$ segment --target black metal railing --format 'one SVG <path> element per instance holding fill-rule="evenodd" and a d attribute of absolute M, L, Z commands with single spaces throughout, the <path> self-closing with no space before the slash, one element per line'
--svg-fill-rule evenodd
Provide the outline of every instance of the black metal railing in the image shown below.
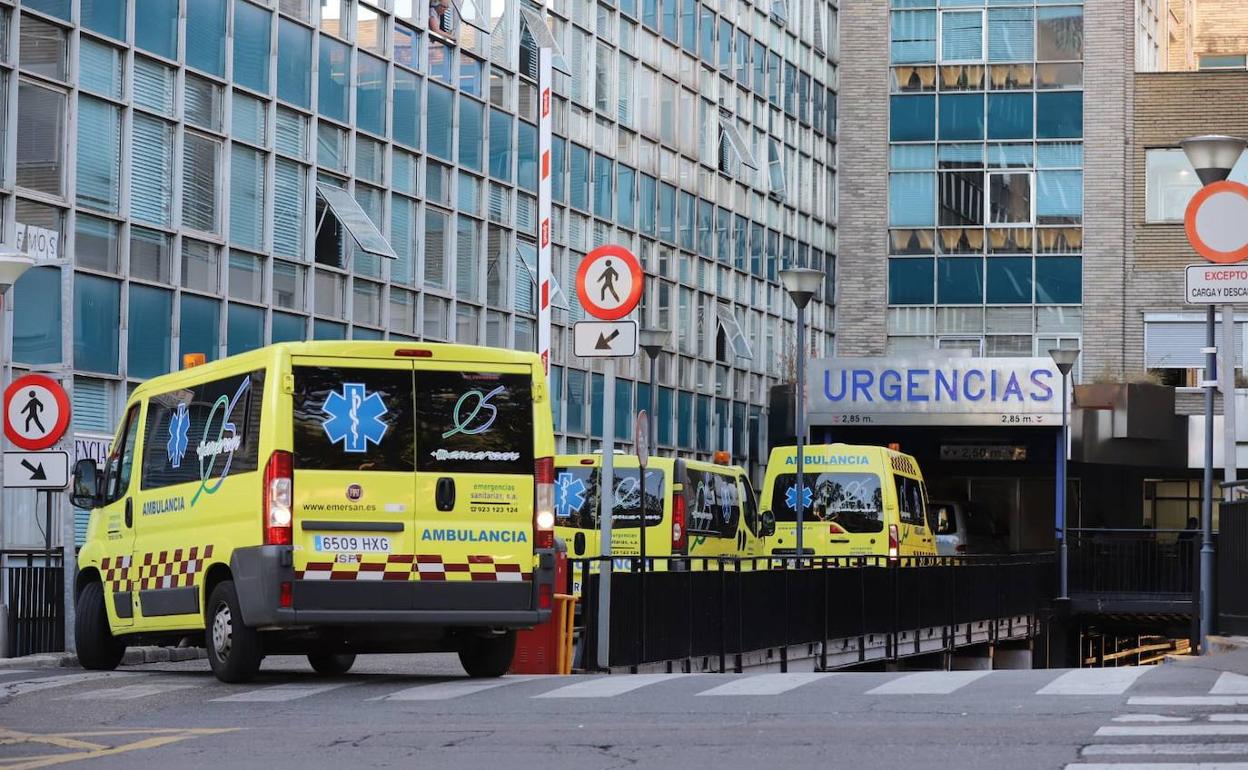
<path fill-rule="evenodd" d="M 1003 556 L 949 557 L 804 557 L 727 558 L 673 557 L 648 559 L 648 569 L 642 571 L 639 558 L 616 559 L 611 582 L 609 665 L 614 667 L 706 657 L 720 671 L 738 670 L 742 655 L 752 651 L 839 639 L 858 639 L 857 651 L 865 656 L 864 637 L 880 636 L 887 640 L 889 658 L 910 652 L 896 649 L 901 631 L 941 628 L 944 645 L 952 649 L 956 625 L 1037 614 L 1055 594 L 1055 573 L 1052 553 Z M 581 587 L 582 666 L 593 669 L 597 659 L 598 571 L 602 558 L 571 560 L 569 578 Z M 826 667 L 827 646 L 821 647 L 821 667 Z"/>
<path fill-rule="evenodd" d="M 5 550 L 0 552 L 0 561 L 7 600 L 6 658 L 45 652 L 64 651 L 64 579 L 61 550 L 29 550 L 21 551 Z"/>
<path fill-rule="evenodd" d="M 1200 532 L 1195 530 L 1107 529 L 1069 529 L 1068 534 L 1069 587 L 1072 594 L 1098 594 L 1104 597 L 1149 597 L 1183 599 L 1192 597 L 1197 586 L 1200 546 Z"/>
<path fill-rule="evenodd" d="M 1215 591 L 1216 601 L 1216 624 L 1218 632 L 1228 635 L 1248 635 L 1248 590 L 1244 589 L 1248 581 L 1248 501 L 1238 500 L 1230 503 L 1223 503 L 1220 508 L 1220 527 L 1216 559 Z"/>

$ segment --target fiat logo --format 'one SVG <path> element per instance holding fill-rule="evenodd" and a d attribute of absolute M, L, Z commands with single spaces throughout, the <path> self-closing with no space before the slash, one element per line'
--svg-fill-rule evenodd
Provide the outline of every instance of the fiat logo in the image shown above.
<path fill-rule="evenodd" d="M 347 499 L 354 501 L 358 500 L 362 497 L 363 493 L 362 487 L 358 484 L 351 484 L 346 491 L 346 495 Z"/>

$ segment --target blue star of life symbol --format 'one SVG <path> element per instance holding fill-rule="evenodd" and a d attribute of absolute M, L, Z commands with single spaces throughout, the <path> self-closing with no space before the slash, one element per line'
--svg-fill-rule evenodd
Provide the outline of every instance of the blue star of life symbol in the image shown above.
<path fill-rule="evenodd" d="M 797 486 L 790 486 L 785 494 L 785 500 L 787 505 L 790 509 L 797 510 Z M 810 487 L 803 486 L 802 503 L 802 509 L 804 510 L 810 507 L 813 501 L 813 493 Z"/>
<path fill-rule="evenodd" d="M 571 473 L 560 473 L 556 481 L 555 500 L 555 510 L 557 518 L 569 518 L 574 512 L 579 512 L 586 502 L 586 487 L 584 482 Z"/>
<path fill-rule="evenodd" d="M 344 452 L 361 453 L 367 451 L 368 443 L 379 444 L 389 427 L 381 418 L 388 410 L 378 392 L 369 393 L 363 383 L 344 383 L 342 392 L 331 392 L 321 409 L 329 417 L 323 421 L 323 427 L 331 443 L 342 443 Z"/>
<path fill-rule="evenodd" d="M 188 435 L 190 424 L 187 406 L 185 403 L 179 403 L 171 416 L 168 428 L 169 438 L 166 447 L 170 466 L 175 469 L 179 468 L 189 444 Z"/>

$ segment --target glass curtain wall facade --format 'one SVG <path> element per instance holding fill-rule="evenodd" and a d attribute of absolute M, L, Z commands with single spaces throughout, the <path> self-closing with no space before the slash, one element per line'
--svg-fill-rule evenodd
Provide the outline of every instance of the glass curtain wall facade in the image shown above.
<path fill-rule="evenodd" d="M 15 286 L 15 365 L 68 366 L 74 373 L 74 431 L 111 434 L 121 404 L 135 382 L 176 369 L 183 353 L 204 353 L 210 360 L 278 341 L 321 339 L 410 339 L 535 348 L 534 280 L 538 165 L 536 55 L 514 0 L 483 2 L 490 35 L 463 23 L 443 0 L 91 0 L 0 0 L 0 87 L 5 237 L 52 261 L 31 271 Z M 768 389 L 792 367 L 791 305 L 776 282 L 779 268 L 797 263 L 825 269 L 832 298 L 835 248 L 835 8 L 822 0 L 572 0 L 558 0 L 545 10 L 574 74 L 555 78 L 553 160 L 555 272 L 568 301 L 555 315 L 552 379 L 564 449 L 587 450 L 602 436 L 602 371 L 573 356 L 567 325 L 584 317 L 572 290 L 577 262 L 591 247 L 611 241 L 633 248 L 649 271 L 641 324 L 674 330 L 671 350 L 659 359 L 659 440 L 666 448 L 705 455 L 730 444 L 743 456 L 748 418 L 762 414 Z M 345 189 L 390 241 L 396 260 L 361 251 L 317 189 Z M 622 365 L 614 407 L 619 438 L 631 432 L 631 412 L 649 402 L 644 363 Z M 831 304 L 813 304 L 812 351 L 831 351 Z"/>
<path fill-rule="evenodd" d="M 890 16 L 891 95 L 890 100 L 888 319 L 889 353 L 954 347 L 989 356 L 1044 356 L 1054 347 L 1076 346 L 1081 335 L 1083 212 L 1083 7 L 1074 3 L 1033 0 L 935 0 L 893 0 Z"/>

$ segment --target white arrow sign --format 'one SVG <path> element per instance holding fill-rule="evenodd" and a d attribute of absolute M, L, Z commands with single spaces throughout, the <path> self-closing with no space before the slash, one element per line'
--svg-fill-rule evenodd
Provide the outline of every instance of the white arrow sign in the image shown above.
<path fill-rule="evenodd" d="M 69 485 L 69 460 L 67 452 L 57 451 L 43 452 L 5 452 L 3 458 L 4 488 L 61 489 Z"/>
<path fill-rule="evenodd" d="M 605 322 L 591 321 L 578 322 L 574 324 L 574 354 L 579 357 L 634 357 L 638 351 L 638 322 L 631 320 Z"/>

